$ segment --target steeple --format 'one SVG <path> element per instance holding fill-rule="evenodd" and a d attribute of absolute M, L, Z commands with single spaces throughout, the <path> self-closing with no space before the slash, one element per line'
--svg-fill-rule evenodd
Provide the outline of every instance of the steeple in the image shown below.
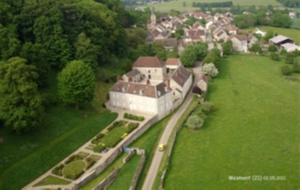
<path fill-rule="evenodd" d="M 154 12 L 154 7 L 152 7 L 151 12 L 151 18 L 150 16 L 151 23 L 150 21 L 151 26 L 155 26 L 157 22 L 156 20 L 156 16 Z"/>

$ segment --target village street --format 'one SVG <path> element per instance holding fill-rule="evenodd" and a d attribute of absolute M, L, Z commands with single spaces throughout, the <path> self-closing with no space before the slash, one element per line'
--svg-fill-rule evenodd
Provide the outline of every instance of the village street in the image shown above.
<path fill-rule="evenodd" d="M 191 90 L 190 90 L 186 99 L 177 111 L 171 118 L 167 125 L 166 126 L 164 131 L 160 139 L 159 144 L 163 144 L 165 145 L 167 144 L 170 137 L 173 132 L 173 130 L 176 126 L 178 120 L 184 113 L 190 104 L 193 98 L 193 95 Z M 158 172 L 165 151 L 162 152 L 157 149 L 153 157 L 151 165 L 149 168 L 148 172 L 143 185 L 143 190 L 151 190 Z M 200 70 L 200 67 L 201 63 L 198 63 L 198 67 L 193 68 L 193 72 L 195 76 L 195 78 Z M 195 84 L 194 82 L 193 85 Z"/>

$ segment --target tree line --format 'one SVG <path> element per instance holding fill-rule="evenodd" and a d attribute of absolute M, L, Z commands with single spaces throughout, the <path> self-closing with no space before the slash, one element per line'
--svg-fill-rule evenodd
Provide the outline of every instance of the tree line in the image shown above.
<path fill-rule="evenodd" d="M 213 2 L 209 3 L 203 2 L 193 2 L 192 5 L 193 7 L 202 8 L 224 8 L 231 7 L 233 6 L 233 2 L 231 1 L 226 1 L 224 2 Z"/>
<path fill-rule="evenodd" d="M 274 10 L 260 9 L 256 9 L 253 11 L 248 11 L 244 13 L 238 14 L 234 19 L 234 23 L 240 28 L 247 28 L 262 25 L 277 27 L 287 28 L 291 27 L 292 23 L 291 19 L 288 15 L 288 11 L 284 10 Z"/>
<path fill-rule="evenodd" d="M 278 2 L 287 7 L 294 8 L 299 8 L 300 6 L 300 0 L 277 0 Z"/>

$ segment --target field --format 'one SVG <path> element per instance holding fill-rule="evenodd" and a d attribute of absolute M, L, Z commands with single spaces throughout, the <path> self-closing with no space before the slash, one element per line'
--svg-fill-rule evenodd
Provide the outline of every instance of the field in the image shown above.
<path fill-rule="evenodd" d="M 150 5 L 148 6 L 153 7 L 154 7 L 156 11 L 165 12 L 167 12 L 173 9 L 173 10 L 186 11 L 191 11 L 195 9 L 197 9 L 192 7 L 192 3 L 195 2 L 218 2 L 227 1 L 225 0 L 173 0 L 171 1 L 158 4 Z M 266 1 L 260 0 L 256 0 L 252 1 L 248 0 L 232 0 L 232 1 L 234 5 L 245 6 L 253 6 L 251 5 L 260 6 L 265 6 L 269 5 L 278 6 L 282 6 L 275 0 L 264 0 Z"/>
<path fill-rule="evenodd" d="M 281 75 L 280 68 L 282 63 L 273 61 L 266 57 L 244 55 L 240 56 L 231 56 L 221 64 L 221 74 L 211 83 L 208 99 L 214 103 L 215 109 L 210 115 L 202 129 L 197 131 L 182 129 L 179 133 L 173 153 L 170 169 L 166 178 L 165 189 L 299 189 L 299 88 L 299 82 L 287 80 Z M 229 180 L 229 176 L 262 176 L 260 177 L 252 177 L 245 181 L 235 181 Z M 252 179 L 258 179 L 262 177 L 262 181 Z"/>
<path fill-rule="evenodd" d="M 264 27 L 257 27 L 260 29 L 267 32 L 267 31 L 271 31 L 278 34 L 290 37 L 291 38 L 296 42 L 294 43 L 300 44 L 300 30 L 296 29 L 286 28 L 281 28 L 266 26 L 262 26 Z M 247 31 L 253 31 L 256 29 L 252 28 L 254 29 L 247 29 Z"/>

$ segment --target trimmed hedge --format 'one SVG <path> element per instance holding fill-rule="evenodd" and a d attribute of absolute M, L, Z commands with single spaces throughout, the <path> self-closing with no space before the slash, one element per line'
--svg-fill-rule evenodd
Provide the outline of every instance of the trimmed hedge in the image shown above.
<path fill-rule="evenodd" d="M 128 119 L 138 121 L 143 121 L 146 119 L 142 116 L 139 116 L 128 113 L 125 113 L 124 116 L 125 119 Z"/>

